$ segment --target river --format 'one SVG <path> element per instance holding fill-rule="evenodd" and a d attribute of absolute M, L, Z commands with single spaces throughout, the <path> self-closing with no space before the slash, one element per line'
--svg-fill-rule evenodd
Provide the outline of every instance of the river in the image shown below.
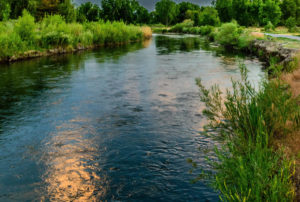
<path fill-rule="evenodd" d="M 205 106 L 199 101 L 199 91 L 194 79 L 200 77 L 207 86 L 217 83 L 223 88 L 231 87 L 230 78 L 239 79 L 238 58 L 233 56 L 221 54 L 198 37 L 186 35 L 155 35 L 151 41 L 114 48 L 105 48 L 73 54 L 42 58 L 0 66 L 0 201 L 97 201 L 101 200 L 114 201 L 217 201 L 219 196 L 208 186 L 206 181 L 193 184 L 189 182 L 199 174 L 200 169 L 190 174 L 191 165 L 186 162 L 189 157 L 197 161 L 199 168 L 207 171 L 211 169 L 204 160 L 206 156 L 215 158 L 210 150 L 217 143 L 200 134 L 206 121 L 201 112 Z M 256 85 L 263 76 L 262 65 L 257 59 L 242 57 L 250 71 L 249 78 Z"/>

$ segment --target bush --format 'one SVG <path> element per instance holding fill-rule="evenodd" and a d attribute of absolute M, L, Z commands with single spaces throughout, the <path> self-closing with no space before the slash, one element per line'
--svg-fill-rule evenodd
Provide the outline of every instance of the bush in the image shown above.
<path fill-rule="evenodd" d="M 218 33 L 216 37 L 217 41 L 222 45 L 227 48 L 230 48 L 237 47 L 239 42 L 239 39 L 241 35 L 242 31 L 238 26 L 238 24 L 237 24 L 233 22 L 229 23 L 226 23 L 221 26 Z"/>
<path fill-rule="evenodd" d="M 35 36 L 35 31 L 36 27 L 34 17 L 33 17 L 25 10 L 24 9 L 22 17 L 18 17 L 20 18 L 16 21 L 14 28 L 14 31 L 20 36 L 22 40 L 27 41 L 30 45 L 33 41 Z"/>
<path fill-rule="evenodd" d="M 271 21 L 267 21 L 269 22 L 265 25 L 264 30 L 266 31 L 270 31 L 275 29 L 275 28 Z"/>
<path fill-rule="evenodd" d="M 16 55 L 24 51 L 25 45 L 19 35 L 15 33 L 0 33 L 0 59 L 3 58 L 12 57 L 10 56 Z"/>
<path fill-rule="evenodd" d="M 286 20 L 285 25 L 289 30 L 289 32 L 296 32 L 296 27 L 297 23 L 295 18 L 294 17 L 290 17 Z"/>
<path fill-rule="evenodd" d="M 200 34 L 204 36 L 209 35 L 214 29 L 214 27 L 212 26 L 206 25 L 208 26 L 201 26 L 200 29 Z"/>

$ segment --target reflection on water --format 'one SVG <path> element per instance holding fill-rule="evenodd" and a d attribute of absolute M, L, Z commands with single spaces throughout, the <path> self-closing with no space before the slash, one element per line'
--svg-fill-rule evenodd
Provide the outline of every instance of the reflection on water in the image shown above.
<path fill-rule="evenodd" d="M 47 170 L 44 175 L 44 180 L 47 185 L 46 189 L 47 189 L 48 196 L 51 201 L 68 201 L 72 200 L 83 201 L 95 201 L 106 194 L 106 190 L 103 185 L 106 179 L 97 175 L 98 165 L 93 163 L 95 155 L 97 155 L 97 149 L 95 144 L 94 146 L 93 138 L 88 138 L 91 134 L 95 135 L 95 130 L 88 127 L 89 120 L 88 120 L 78 118 L 74 120 L 70 120 L 68 124 L 64 124 L 56 127 L 58 131 L 54 134 L 50 134 L 51 138 L 48 143 L 47 141 L 45 159 Z"/>
<path fill-rule="evenodd" d="M 199 134 L 205 121 L 201 113 L 204 106 L 199 100 L 198 88 L 195 84 L 195 78 L 201 77 L 205 85 L 220 84 L 222 88 L 231 87 L 230 78 L 239 79 L 238 59 L 213 50 L 200 37 L 180 35 L 164 36 L 157 35 L 152 40 L 126 46 L 96 50 L 70 55 L 37 59 L 0 67 L 0 201 L 140 201 L 213 201 L 218 200 L 217 194 L 203 182 L 191 185 L 190 180 L 196 177 L 201 171 L 189 174 L 190 165 L 185 162 L 187 158 L 198 159 L 198 164 L 205 170 L 211 170 L 204 159 L 211 154 L 203 151 L 214 146 L 214 141 Z M 249 58 L 244 58 L 250 71 L 249 79 L 257 84 L 262 74 L 260 62 Z"/>

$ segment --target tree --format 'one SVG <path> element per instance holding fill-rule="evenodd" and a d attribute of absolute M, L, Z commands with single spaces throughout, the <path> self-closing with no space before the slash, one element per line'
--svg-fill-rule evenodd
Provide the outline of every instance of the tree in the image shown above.
<path fill-rule="evenodd" d="M 136 0 L 102 0 L 102 16 L 105 20 L 116 21 L 122 20 L 123 21 L 127 23 L 134 23 L 139 22 L 140 24 L 142 18 L 147 20 L 148 16 L 148 11 L 139 4 Z M 144 15 L 140 18 L 139 14 L 140 14 Z"/>
<path fill-rule="evenodd" d="M 74 5 L 73 5 L 71 0 L 64 0 L 63 2 L 59 4 L 58 9 L 59 14 L 63 16 L 64 17 L 66 22 L 72 22 L 76 20 L 76 11 L 74 7 Z"/>
<path fill-rule="evenodd" d="M 294 17 L 290 17 L 286 20 L 285 24 L 287 28 L 288 28 L 290 32 L 294 32 L 296 28 L 297 23 L 295 18 Z"/>
<path fill-rule="evenodd" d="M 232 20 L 233 19 L 232 4 L 232 0 L 217 0 L 214 2 L 215 6 L 215 7 L 219 14 L 219 16 L 222 22 L 228 22 Z"/>
<path fill-rule="evenodd" d="M 259 11 L 260 25 L 266 25 L 268 22 L 269 20 L 275 27 L 280 21 L 282 12 L 281 11 L 279 4 L 279 2 L 275 0 L 265 0 L 265 1 L 260 8 Z"/>
<path fill-rule="evenodd" d="M 162 24 L 168 25 L 172 23 L 176 19 L 177 11 L 176 3 L 171 0 L 161 0 L 161 1 L 156 3 L 155 7 L 155 11 L 156 10 L 159 22 L 164 23 Z"/>
<path fill-rule="evenodd" d="M 82 22 L 85 21 L 95 21 L 99 20 L 101 11 L 98 5 L 88 2 L 86 3 L 81 5 L 77 10 L 78 20 Z"/>
<path fill-rule="evenodd" d="M 281 6 L 282 15 L 282 19 L 285 21 L 286 20 L 290 17 L 294 17 L 295 19 L 297 12 L 296 14 L 297 10 L 297 5 L 295 0 L 283 0 Z"/>
<path fill-rule="evenodd" d="M 147 9 L 141 6 L 138 6 L 136 10 L 135 24 L 136 23 L 143 23 L 148 24 L 150 21 L 150 15 Z"/>
<path fill-rule="evenodd" d="M 182 2 L 178 4 L 178 13 L 179 11 L 177 18 L 177 22 L 183 22 L 186 18 L 187 20 L 186 15 L 187 11 L 193 12 L 194 11 L 200 11 L 200 7 L 197 5 L 193 4 L 189 2 Z"/>
<path fill-rule="evenodd" d="M 199 21 L 198 25 L 200 26 L 207 25 L 216 26 L 220 24 L 220 21 L 217 10 L 215 8 L 209 7 L 205 7 L 202 12 L 201 11 L 199 17 Z"/>
<path fill-rule="evenodd" d="M 0 20 L 1 20 L 5 21 L 9 19 L 11 11 L 11 9 L 10 4 L 6 3 L 1 1 L 0 4 Z"/>

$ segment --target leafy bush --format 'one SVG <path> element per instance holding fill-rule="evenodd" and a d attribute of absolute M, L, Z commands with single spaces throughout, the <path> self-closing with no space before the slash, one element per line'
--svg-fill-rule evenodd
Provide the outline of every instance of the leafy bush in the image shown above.
<path fill-rule="evenodd" d="M 264 30 L 266 31 L 270 31 L 275 29 L 275 28 L 271 21 L 267 21 L 269 22 L 265 25 Z"/>
<path fill-rule="evenodd" d="M 232 48 L 238 46 L 240 35 L 241 37 L 242 30 L 239 28 L 237 23 L 232 22 L 230 23 L 226 23 L 221 26 L 218 33 L 216 37 L 217 41 L 222 45 L 227 48 Z"/>
<path fill-rule="evenodd" d="M 26 41 L 30 44 L 33 42 L 35 33 L 36 26 L 34 18 L 25 10 L 24 9 L 22 17 L 18 17 L 20 18 L 16 21 L 14 28 L 14 31 L 20 36 L 22 40 Z"/>
<path fill-rule="evenodd" d="M 15 33 L 0 33 L 0 59 L 2 58 L 6 58 L 20 53 L 24 50 L 25 46 L 25 45 L 19 35 Z"/>
<path fill-rule="evenodd" d="M 289 30 L 291 32 L 295 32 L 296 31 L 296 27 L 297 23 L 295 18 L 294 17 L 290 17 L 286 20 L 285 25 Z"/>
<path fill-rule="evenodd" d="M 200 29 L 200 33 L 199 31 L 200 35 L 201 35 L 205 36 L 210 34 L 214 29 L 214 27 L 212 26 L 207 25 L 205 26 L 201 26 Z"/>

